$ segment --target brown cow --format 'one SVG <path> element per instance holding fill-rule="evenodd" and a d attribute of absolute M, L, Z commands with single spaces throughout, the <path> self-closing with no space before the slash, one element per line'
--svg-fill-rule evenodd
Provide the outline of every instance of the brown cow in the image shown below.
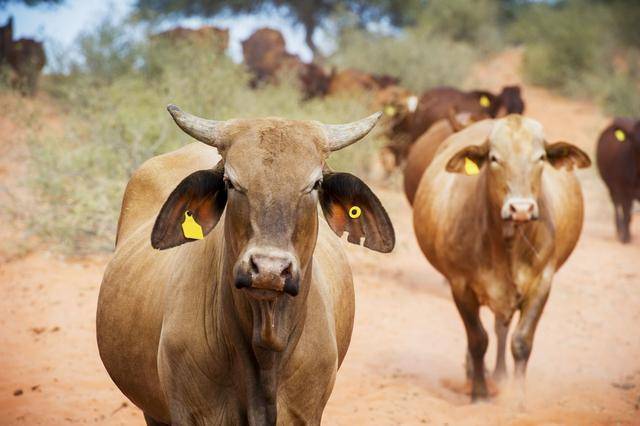
<path fill-rule="evenodd" d="M 263 28 L 256 31 L 246 40 L 242 42 L 243 55 L 245 64 L 254 75 L 252 83 L 254 87 L 263 82 L 272 83 L 276 81 L 276 75 L 282 64 L 286 58 L 291 56 L 286 50 L 285 40 L 282 34 L 277 30 L 269 28 Z"/>
<path fill-rule="evenodd" d="M 381 133 L 387 138 L 388 142 L 382 149 L 380 153 L 383 167 L 385 171 L 389 174 L 406 158 L 408 149 L 410 148 L 410 131 L 412 124 L 413 114 L 417 106 L 418 101 L 418 97 L 405 88 L 395 85 L 391 85 L 377 92 L 374 98 L 373 108 L 378 110 L 382 109 L 384 113 L 380 126 L 382 129 Z"/>
<path fill-rule="evenodd" d="M 487 91 L 477 90 L 466 92 L 450 87 L 438 87 L 424 92 L 420 98 L 415 114 L 411 130 L 412 142 L 418 139 L 432 124 L 441 119 L 446 118 L 452 108 L 458 112 L 466 112 L 474 114 L 484 114 L 490 117 L 494 118 L 501 114 L 522 114 L 524 110 L 524 103 L 521 97 L 521 89 L 517 86 L 505 86 L 499 96 Z"/>
<path fill-rule="evenodd" d="M 220 157 L 210 147 L 191 145 L 147 161 L 133 176 L 126 189 L 119 223 L 116 253 L 106 269 L 98 300 L 97 321 L 98 347 L 106 369 L 121 391 L 143 411 L 148 425 L 169 424 L 318 424 L 350 342 L 354 313 L 354 292 L 351 273 L 338 236 L 348 231 L 348 241 L 386 253 L 394 247 L 394 230 L 379 200 L 364 183 L 351 174 L 330 172 L 324 163 L 331 152 L 350 145 L 365 136 L 375 124 L 380 114 L 347 125 L 326 125 L 310 121 L 293 121 L 276 118 L 231 120 L 224 122 L 201 119 L 170 105 L 169 110 L 177 124 L 189 135 L 218 149 Z M 327 221 L 318 216 L 318 202 Z"/>
<path fill-rule="evenodd" d="M 498 346 L 495 376 L 501 379 L 506 373 L 505 350 L 509 324 L 516 310 L 521 312 L 511 341 L 516 377 L 523 380 L 532 347 L 535 330 L 549 294 L 552 278 L 574 249 L 580 235 L 583 221 L 583 200 L 579 182 L 571 171 L 573 167 L 586 167 L 590 165 L 589 157 L 578 148 L 565 142 L 549 143 L 545 141 L 541 124 L 516 114 L 502 119 L 480 121 L 449 137 L 422 177 L 414 202 L 414 227 L 419 244 L 430 263 L 448 279 L 457 308 L 464 323 L 468 341 L 467 374 L 472 380 L 472 400 L 488 396 L 485 376 L 484 357 L 489 340 L 480 320 L 479 307 L 487 304 L 494 314 Z"/>
<path fill-rule="evenodd" d="M 15 77 L 13 84 L 25 95 L 34 95 L 37 90 L 39 76 L 46 63 L 46 57 L 43 44 L 34 40 L 23 38 L 15 41 L 12 39 L 13 35 L 13 19 L 10 18 L 5 26 L 0 28 L 0 64 L 5 62 L 12 68 L 15 73 Z"/>
<path fill-rule="evenodd" d="M 333 71 L 328 90 L 328 95 L 342 95 L 346 96 L 361 92 L 372 92 L 380 90 L 398 83 L 398 79 L 388 75 L 376 75 L 350 68 L 338 71 L 334 69 Z"/>
<path fill-rule="evenodd" d="M 159 40 L 167 40 L 173 43 L 187 41 L 204 47 L 207 45 L 217 51 L 224 52 L 228 48 L 229 38 L 229 30 L 219 28 L 212 26 L 205 26 L 195 29 L 184 28 L 179 26 L 159 33 L 152 36 L 152 39 Z"/>
<path fill-rule="evenodd" d="M 640 201 L 640 121 L 628 118 L 616 118 L 600 135 L 597 147 L 597 164 L 600 174 L 608 188 L 614 206 L 617 235 L 621 242 L 627 243 L 631 240 L 630 227 L 633 199 Z"/>
<path fill-rule="evenodd" d="M 283 76 L 293 77 L 300 85 L 304 100 L 326 95 L 332 76 L 320 66 L 314 63 L 305 63 L 297 56 L 287 52 L 284 37 L 278 30 L 267 28 L 262 28 L 253 33 L 248 39 L 242 42 L 244 61 L 249 70 L 254 76 L 250 83 L 251 87 L 255 88 L 262 84 L 274 84 L 279 82 Z"/>
<path fill-rule="evenodd" d="M 460 131 L 469 125 L 482 119 L 489 118 L 485 116 L 476 116 L 468 113 L 456 114 L 453 113 L 446 119 L 439 120 L 412 145 L 407 156 L 407 161 L 403 171 L 403 181 L 405 194 L 410 204 L 413 204 L 414 196 L 421 178 L 424 172 L 427 168 L 443 143 L 449 136 L 456 132 Z"/>

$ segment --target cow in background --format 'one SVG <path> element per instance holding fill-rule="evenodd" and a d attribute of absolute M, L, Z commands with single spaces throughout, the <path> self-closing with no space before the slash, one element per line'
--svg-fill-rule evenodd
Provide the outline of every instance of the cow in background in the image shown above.
<path fill-rule="evenodd" d="M 298 84 L 303 96 L 303 101 L 316 97 L 321 97 L 327 94 L 332 76 L 320 65 L 313 63 L 305 63 L 296 55 L 287 52 L 284 37 L 279 31 L 269 28 L 262 28 L 253 33 L 248 39 L 242 42 L 243 55 L 245 64 L 253 76 L 250 82 L 251 87 L 255 88 L 263 84 L 278 84 L 282 79 L 291 78 Z"/>
<path fill-rule="evenodd" d="M 526 108 L 521 96 L 521 89 L 517 86 L 505 86 L 497 96 L 491 92 L 483 90 L 475 90 L 467 92 L 450 87 L 439 87 L 428 90 L 421 95 L 415 114 L 411 134 L 414 141 L 419 137 L 437 121 L 447 117 L 451 109 L 461 113 L 482 114 L 492 118 L 510 114 L 522 114 Z"/>
<path fill-rule="evenodd" d="M 37 90 L 39 77 L 46 63 L 46 57 L 43 44 L 32 39 L 23 38 L 13 41 L 13 18 L 9 18 L 7 24 L 0 28 L 0 64 L 5 63 L 9 65 L 15 74 L 12 82 L 13 86 L 18 88 L 25 95 L 33 96 Z"/>
<path fill-rule="evenodd" d="M 628 118 L 616 118 L 611 124 L 604 129 L 599 138 L 597 146 L 597 165 L 601 176 L 607 187 L 614 206 L 617 235 L 621 242 L 627 243 L 631 240 L 630 229 L 633 201 L 636 200 L 640 201 L 640 120 Z"/>

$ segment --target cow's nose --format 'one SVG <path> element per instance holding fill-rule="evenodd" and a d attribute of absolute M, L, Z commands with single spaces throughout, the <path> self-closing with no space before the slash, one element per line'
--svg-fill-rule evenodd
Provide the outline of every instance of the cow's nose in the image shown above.
<path fill-rule="evenodd" d="M 236 286 L 239 288 L 244 287 L 285 292 L 293 296 L 297 295 L 299 290 L 297 275 L 295 268 L 296 263 L 293 256 L 287 252 L 274 249 L 262 251 L 260 250 L 253 250 L 247 255 L 248 273 L 240 284 L 237 279 Z"/>
<path fill-rule="evenodd" d="M 526 198 L 513 198 L 508 200 L 502 210 L 502 215 L 503 219 L 518 222 L 525 222 L 537 219 L 538 215 L 538 207 L 535 200 Z"/>
<path fill-rule="evenodd" d="M 283 255 L 261 254 L 255 253 L 250 256 L 249 261 L 252 275 L 257 276 L 265 276 L 284 277 L 291 274 L 292 259 L 289 256 Z"/>

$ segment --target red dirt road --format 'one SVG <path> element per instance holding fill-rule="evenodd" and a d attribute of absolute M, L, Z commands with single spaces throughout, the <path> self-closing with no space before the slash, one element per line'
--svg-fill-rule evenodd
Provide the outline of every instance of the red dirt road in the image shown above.
<path fill-rule="evenodd" d="M 463 327 L 442 277 L 430 267 L 419 250 L 413 234 L 410 208 L 398 190 L 376 190 L 392 217 L 398 237 L 397 249 L 390 255 L 375 254 L 362 248 L 345 245 L 353 268 L 356 290 L 356 319 L 352 342 L 324 416 L 325 425 L 416 424 L 498 424 L 502 425 L 563 424 L 579 425 L 600 424 L 640 425 L 640 214 L 634 214 L 633 243 L 624 246 L 615 241 L 611 208 L 604 188 L 593 168 L 580 174 L 586 201 L 585 229 L 575 252 L 555 278 L 551 296 L 539 326 L 529 367 L 524 403 L 508 385 L 501 387 L 498 397 L 486 403 L 470 404 L 467 396 L 457 391 L 463 382 L 463 362 L 466 344 Z M 42 250 L 0 264 L 0 425 L 56 425 L 70 423 L 113 425 L 144 425 L 140 411 L 127 402 L 108 377 L 99 359 L 95 339 L 95 303 L 106 256 L 77 260 L 66 260 Z M 564 139 L 577 143 L 592 153 L 595 138 L 605 119 L 593 105 L 557 98 L 540 89 L 524 88 L 531 115 L 540 119 L 550 133 L 550 140 Z M 493 366 L 496 339 L 490 331 L 491 343 L 487 358 L 488 368 Z M 493 319 L 487 310 L 482 314 L 487 331 L 493 330 Z M 517 52 L 508 52 L 497 63 L 508 63 Z M 488 63 L 482 70 L 500 69 L 495 63 Z M 499 81 L 517 78 L 506 74 Z"/>

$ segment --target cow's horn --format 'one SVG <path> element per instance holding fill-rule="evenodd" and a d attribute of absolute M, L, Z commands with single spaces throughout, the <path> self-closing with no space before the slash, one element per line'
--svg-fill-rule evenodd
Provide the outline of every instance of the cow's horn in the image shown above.
<path fill-rule="evenodd" d="M 201 118 L 185 112 L 175 105 L 169 104 L 166 108 L 173 118 L 176 124 L 185 132 L 197 140 L 209 145 L 216 147 L 219 142 L 221 128 L 224 123 L 223 121 L 212 120 Z"/>
<path fill-rule="evenodd" d="M 326 134 L 328 146 L 327 148 L 331 151 L 336 151 L 352 144 L 361 139 L 369 133 L 375 125 L 382 114 L 382 112 L 377 112 L 363 119 L 346 124 L 334 125 L 323 124 L 323 127 Z"/>

